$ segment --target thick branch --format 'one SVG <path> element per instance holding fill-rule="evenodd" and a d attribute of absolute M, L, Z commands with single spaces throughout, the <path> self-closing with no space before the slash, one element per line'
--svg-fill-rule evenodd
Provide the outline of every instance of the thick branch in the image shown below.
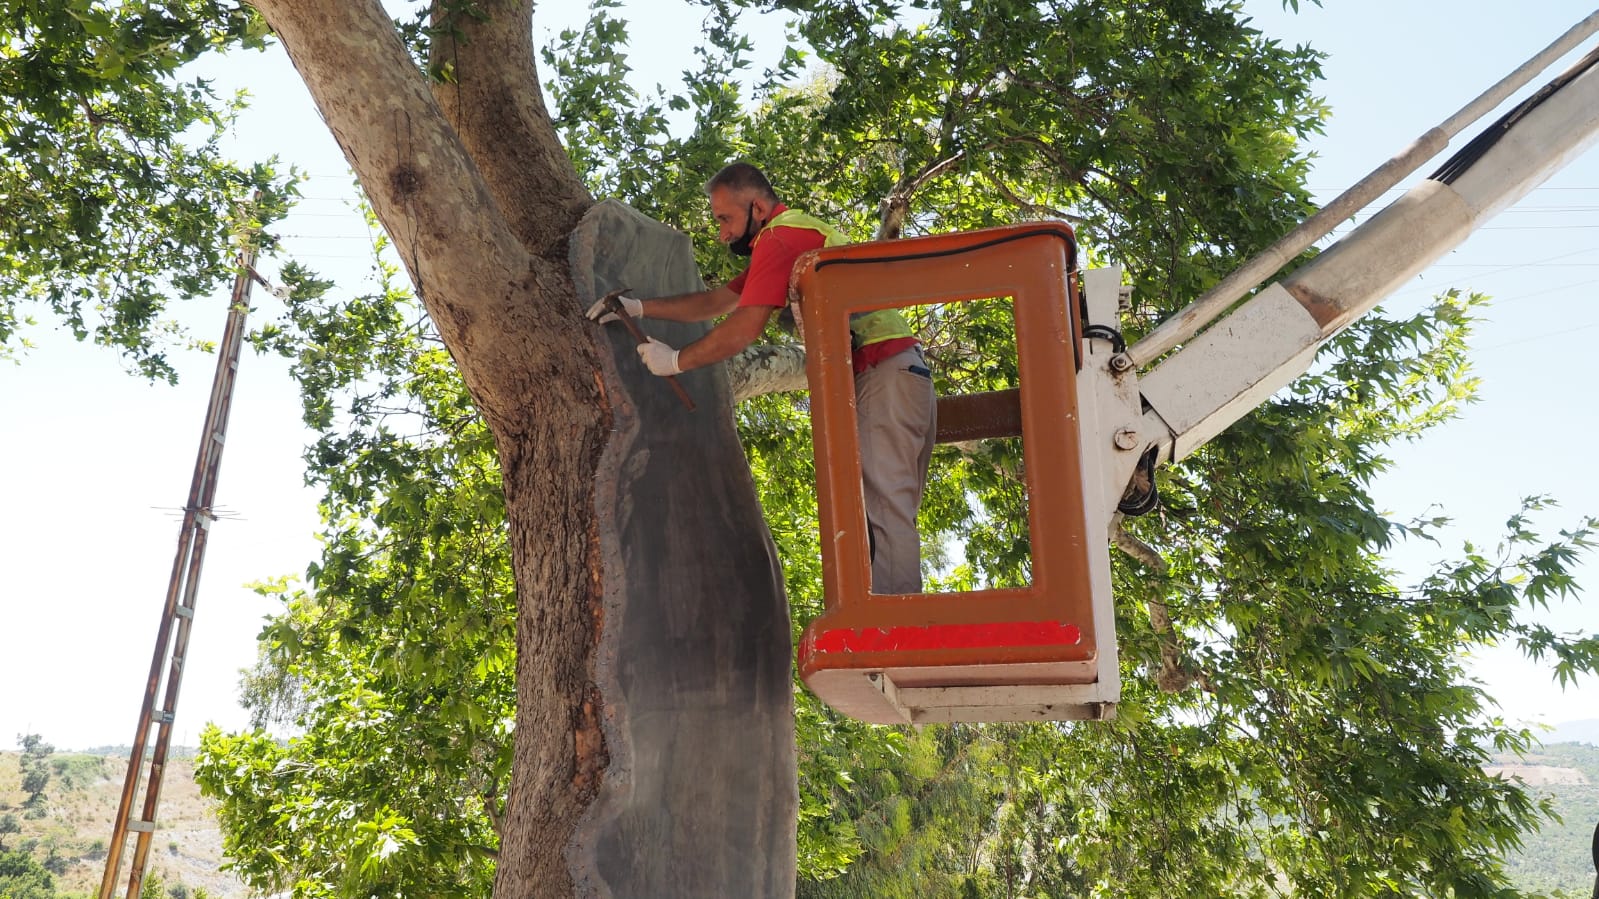
<path fill-rule="evenodd" d="M 957 152 L 944 159 L 928 166 L 915 176 L 904 178 L 880 204 L 880 225 L 875 240 L 897 239 L 902 235 L 904 223 L 909 214 L 911 200 L 915 193 L 930 181 L 946 172 L 965 158 L 964 152 Z"/>
<path fill-rule="evenodd" d="M 1156 550 L 1126 531 L 1122 525 L 1124 516 L 1119 511 L 1113 515 L 1111 533 L 1113 544 L 1125 554 L 1143 564 L 1158 575 L 1164 576 L 1168 571 L 1169 567 L 1166 561 Z"/>
<path fill-rule="evenodd" d="M 534 253 L 552 259 L 564 256 L 567 236 L 593 202 L 555 132 L 539 83 L 532 34 L 533 0 L 500 0 L 475 7 L 472 12 L 441 11 L 434 21 L 439 33 L 431 48 L 433 70 L 449 72 L 449 79 L 434 84 L 433 93 L 481 172 L 516 236 Z"/>
<path fill-rule="evenodd" d="M 529 297 L 571 295 L 565 264 L 548 266 L 537 263 L 508 225 L 479 171 L 427 88 L 426 79 L 406 53 L 383 6 L 376 0 L 253 0 L 281 40 L 394 243 L 422 299 L 488 420 L 504 423 L 522 415 L 518 397 L 502 397 L 500 374 L 507 365 L 520 369 L 548 367 L 528 338 L 548 321 L 535 321 Z"/>
<path fill-rule="evenodd" d="M 1156 678 L 1158 686 L 1165 692 L 1179 692 L 1196 682 L 1207 691 L 1211 689 L 1209 679 L 1182 650 L 1183 639 L 1171 622 L 1168 606 L 1163 600 L 1151 596 L 1146 601 L 1151 627 L 1155 634 L 1161 658 L 1161 666 Z M 1166 575 L 1169 569 L 1167 562 L 1156 550 L 1126 531 L 1122 525 L 1124 516 L 1119 511 L 1112 516 L 1111 535 L 1113 544 L 1128 556 L 1138 561 L 1160 576 Z"/>
<path fill-rule="evenodd" d="M 753 345 L 728 361 L 727 370 L 732 396 L 735 403 L 772 393 L 807 390 L 808 386 L 805 371 L 805 352 L 803 347 L 795 345 Z"/>

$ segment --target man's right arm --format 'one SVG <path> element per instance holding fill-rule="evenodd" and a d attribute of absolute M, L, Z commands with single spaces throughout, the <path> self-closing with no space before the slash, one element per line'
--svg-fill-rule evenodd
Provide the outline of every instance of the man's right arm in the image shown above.
<path fill-rule="evenodd" d="M 682 322 L 696 322 L 710 320 L 726 314 L 738 305 L 740 295 L 724 285 L 712 289 L 667 297 L 640 299 L 643 317 Z"/>
<path fill-rule="evenodd" d="M 707 321 L 731 312 L 739 303 L 740 295 L 726 284 L 712 289 L 673 296 L 641 299 L 625 296 L 619 298 L 623 309 L 631 316 L 686 322 Z M 603 298 L 594 302 L 585 313 L 589 319 L 603 323 L 613 321 L 617 318 L 606 308 L 606 302 Z"/>

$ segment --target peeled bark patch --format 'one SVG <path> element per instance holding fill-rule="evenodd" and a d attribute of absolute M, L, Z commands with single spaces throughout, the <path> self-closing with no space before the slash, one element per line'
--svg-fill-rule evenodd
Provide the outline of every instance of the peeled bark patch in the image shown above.
<path fill-rule="evenodd" d="M 791 634 L 781 572 L 733 421 L 729 388 L 721 365 L 679 376 L 699 408 L 690 413 L 638 359 L 634 341 L 620 325 L 605 326 L 611 352 L 601 360 L 613 419 L 613 434 L 601 462 L 595 496 L 603 584 L 603 624 L 595 665 L 608 763 L 594 800 L 568 848 L 569 868 L 580 895 L 665 899 L 709 896 L 784 897 L 794 895 L 797 794 L 791 684 Z M 642 298 L 702 289 L 688 237 L 610 200 L 592 208 L 573 235 L 570 255 L 574 285 L 582 303 L 626 285 Z M 645 320 L 645 332 L 679 348 L 707 328 Z"/>

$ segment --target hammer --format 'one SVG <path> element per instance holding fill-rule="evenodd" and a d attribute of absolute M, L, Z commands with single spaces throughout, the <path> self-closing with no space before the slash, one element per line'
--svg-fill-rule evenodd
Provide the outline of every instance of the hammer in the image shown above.
<path fill-rule="evenodd" d="M 648 342 L 649 338 L 627 312 L 619 298 L 631 289 L 625 287 L 608 293 L 602 300 L 605 309 L 615 315 L 640 345 Z M 664 378 L 687 410 L 694 411 L 696 407 L 694 402 L 675 377 L 669 375 Z"/>

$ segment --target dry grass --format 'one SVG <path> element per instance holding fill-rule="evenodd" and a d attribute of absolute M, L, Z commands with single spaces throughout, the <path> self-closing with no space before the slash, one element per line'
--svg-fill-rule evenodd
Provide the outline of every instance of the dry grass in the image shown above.
<path fill-rule="evenodd" d="M 127 770 L 127 759 L 58 753 L 50 759 L 71 759 L 72 784 L 53 773 L 45 792 L 50 799 L 45 818 L 26 819 L 18 809 L 27 796 L 20 791 L 20 752 L 0 752 L 0 812 L 7 806 L 22 826 L 22 833 L 8 836 L 5 846 L 13 849 L 26 840 L 37 840 L 40 859 L 52 846 L 60 856 L 73 860 L 63 875 L 56 876 L 56 891 L 64 897 L 96 894 L 104 872 L 105 848 L 109 842 Z M 150 847 L 148 871 L 159 874 L 165 884 L 205 889 L 212 899 L 230 899 L 254 895 L 220 867 L 223 860 L 222 842 L 214 811 L 215 804 L 201 796 L 194 781 L 191 761 L 171 760 L 167 763 L 155 831 Z M 121 877 L 123 891 L 134 844 L 131 839 L 124 853 Z"/>
<path fill-rule="evenodd" d="M 1485 772 L 1492 776 L 1503 776 L 1507 778 L 1519 777 L 1527 786 L 1542 786 L 1558 784 L 1571 785 L 1583 785 L 1589 783 L 1588 777 L 1575 768 L 1535 764 L 1508 764 L 1484 767 Z"/>

